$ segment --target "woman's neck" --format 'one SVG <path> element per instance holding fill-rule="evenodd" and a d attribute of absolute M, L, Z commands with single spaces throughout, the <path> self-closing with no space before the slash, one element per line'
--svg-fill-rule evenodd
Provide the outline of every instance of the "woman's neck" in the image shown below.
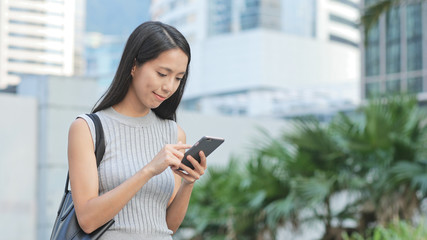
<path fill-rule="evenodd" d="M 115 105 L 113 105 L 114 110 L 119 113 L 126 116 L 133 117 L 141 117 L 146 115 L 149 113 L 150 109 L 141 103 L 133 92 L 134 91 L 128 91 L 128 92 L 124 99 L 119 103 Z"/>

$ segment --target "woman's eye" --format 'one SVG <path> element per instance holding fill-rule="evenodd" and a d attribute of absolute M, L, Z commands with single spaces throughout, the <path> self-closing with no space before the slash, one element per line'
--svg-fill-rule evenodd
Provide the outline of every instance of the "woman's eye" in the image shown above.
<path fill-rule="evenodd" d="M 164 74 L 163 74 L 159 72 L 157 72 L 160 77 L 164 77 L 168 75 Z"/>
<path fill-rule="evenodd" d="M 180 81 L 184 78 L 176 78 L 176 80 Z"/>

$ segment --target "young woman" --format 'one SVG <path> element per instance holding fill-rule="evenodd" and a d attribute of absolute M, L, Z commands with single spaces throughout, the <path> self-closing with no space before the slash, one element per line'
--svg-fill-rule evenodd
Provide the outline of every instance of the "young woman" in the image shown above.
<path fill-rule="evenodd" d="M 200 151 L 201 164 L 191 157 L 187 158 L 196 168 L 193 170 L 181 163 L 185 149 L 189 148 L 184 131 L 176 123 L 176 111 L 181 99 L 189 72 L 190 48 L 185 38 L 174 27 L 158 22 L 146 22 L 137 27 L 128 39 L 117 71 L 113 81 L 106 93 L 93 110 L 100 118 L 104 130 L 106 150 L 99 168 L 97 168 L 94 152 L 95 138 L 94 123 L 85 115 L 80 115 L 71 125 L 69 132 L 68 152 L 70 181 L 77 218 L 81 227 L 85 232 L 90 233 L 110 220 L 114 218 L 115 222 L 107 232 L 103 235 L 101 239 L 172 239 L 171 235 L 178 229 L 186 213 L 194 182 L 202 176 L 206 169 L 206 156 Z M 181 172 L 179 168 L 185 169 L 186 173 Z"/>

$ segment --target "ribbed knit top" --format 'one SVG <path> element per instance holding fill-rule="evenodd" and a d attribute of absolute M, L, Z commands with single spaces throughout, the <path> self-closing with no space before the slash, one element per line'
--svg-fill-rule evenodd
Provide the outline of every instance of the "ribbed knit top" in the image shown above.
<path fill-rule="evenodd" d="M 177 144 L 177 126 L 174 121 L 161 119 L 152 111 L 142 117 L 129 117 L 121 114 L 110 108 L 97 112 L 103 126 L 106 148 L 101 164 L 98 168 L 99 182 L 99 194 L 101 195 L 113 189 L 129 178 L 151 161 L 158 152 L 167 144 Z M 100 239 L 171 239 L 172 231 L 168 229 L 166 222 L 166 209 L 174 188 L 174 177 L 171 169 L 167 168 L 164 172 L 150 179 L 125 206 L 114 218 L 115 222 L 107 232 Z M 96 138 L 94 125 L 91 119 L 85 115 L 79 115 L 88 123 L 94 142 Z"/>

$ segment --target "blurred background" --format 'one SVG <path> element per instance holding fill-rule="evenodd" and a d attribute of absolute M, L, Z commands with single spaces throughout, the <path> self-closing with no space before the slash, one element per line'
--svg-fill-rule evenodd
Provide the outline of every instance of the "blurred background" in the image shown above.
<path fill-rule="evenodd" d="M 79 114 L 88 113 L 112 81 L 128 36 L 142 22 L 152 20 L 165 22 L 175 27 L 184 34 L 193 49 L 188 86 L 178 112 L 178 124 L 186 130 L 188 143 L 192 144 L 204 135 L 224 137 L 227 141 L 208 158 L 209 172 L 195 187 L 187 217 L 174 239 L 371 239 L 374 235 L 389 239 L 427 239 L 424 222 L 427 191 L 427 133 L 425 108 L 427 87 L 427 1 L 422 0 L 98 0 L 0 0 L 0 108 L 2 112 L 0 122 L 0 219 L 1 239 L 43 240 L 49 238 L 63 192 L 67 170 L 67 135 L 70 124 Z"/>

